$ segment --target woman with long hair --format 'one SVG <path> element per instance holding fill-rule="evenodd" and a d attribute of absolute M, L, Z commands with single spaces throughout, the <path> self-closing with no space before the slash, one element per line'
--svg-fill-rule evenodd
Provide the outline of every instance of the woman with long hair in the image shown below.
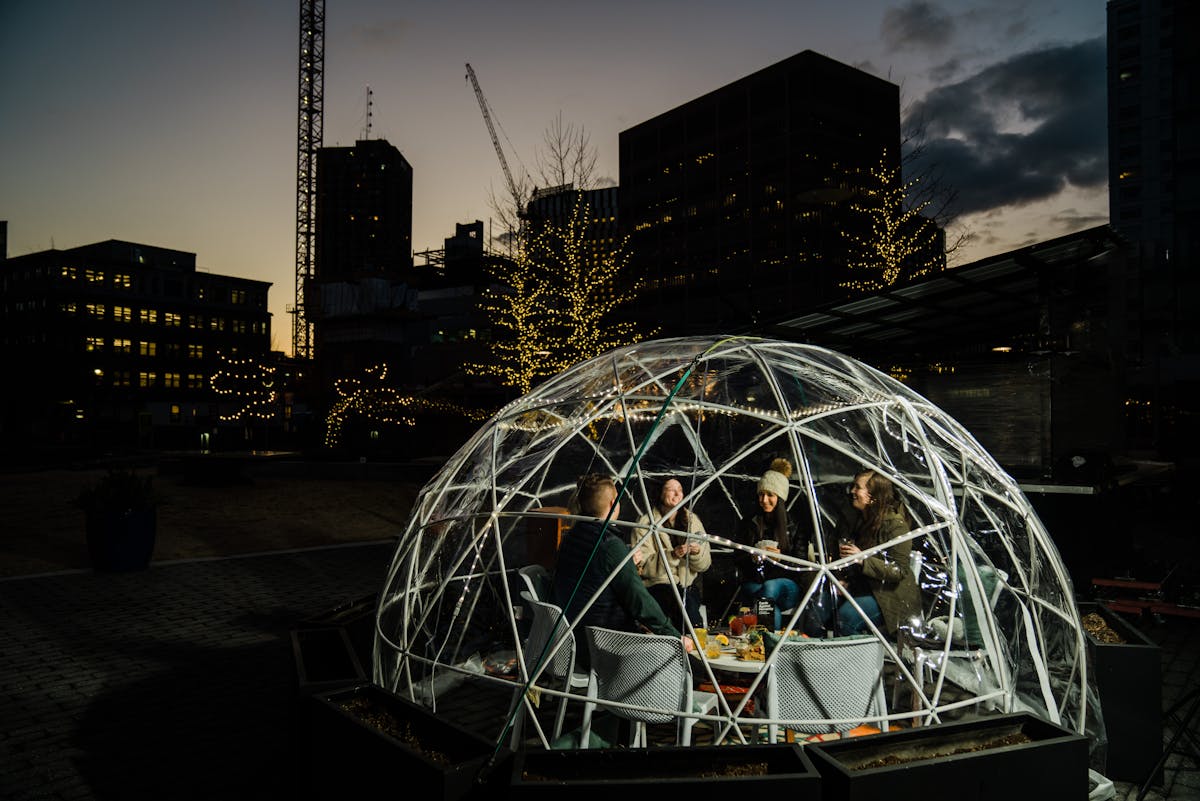
<path fill-rule="evenodd" d="M 639 570 L 648 590 L 676 626 L 685 632 L 678 595 L 682 597 L 684 610 L 693 626 L 705 626 L 700 614 L 700 596 L 695 584 L 697 576 L 711 567 L 711 551 L 702 522 L 692 509 L 681 505 L 684 495 L 681 482 L 673 477 L 663 483 L 652 514 L 640 515 L 630 543 L 639 549 L 641 562 Z M 655 537 L 643 537 L 645 528 L 660 518 L 662 527 Z"/>
<path fill-rule="evenodd" d="M 842 580 L 852 598 L 868 619 L 891 635 L 895 634 L 899 626 L 918 613 L 920 606 L 919 590 L 909 564 L 911 540 L 903 540 L 861 557 Z M 856 474 L 850 493 L 851 505 L 857 514 L 851 516 L 852 523 L 840 532 L 839 554 L 843 557 L 860 555 L 883 543 L 889 543 L 911 530 L 911 520 L 889 479 L 876 471 L 866 470 Z M 838 609 L 838 632 L 843 635 L 861 633 L 869 628 L 863 615 L 847 600 Z"/>

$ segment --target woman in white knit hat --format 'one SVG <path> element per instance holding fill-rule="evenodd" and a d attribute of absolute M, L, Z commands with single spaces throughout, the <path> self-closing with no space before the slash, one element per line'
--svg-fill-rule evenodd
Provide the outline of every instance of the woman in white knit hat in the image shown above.
<path fill-rule="evenodd" d="M 737 538 L 740 543 L 753 546 L 761 550 L 791 555 L 793 551 L 793 539 L 789 532 L 786 509 L 792 465 L 786 458 L 776 458 L 757 483 L 757 507 L 742 519 Z M 770 600 L 774 608 L 774 630 L 780 630 L 782 623 L 782 611 L 793 609 L 799 600 L 799 585 L 782 565 L 770 559 L 747 553 L 740 564 L 742 585 L 739 591 L 743 600 L 750 603 L 763 598 Z"/>

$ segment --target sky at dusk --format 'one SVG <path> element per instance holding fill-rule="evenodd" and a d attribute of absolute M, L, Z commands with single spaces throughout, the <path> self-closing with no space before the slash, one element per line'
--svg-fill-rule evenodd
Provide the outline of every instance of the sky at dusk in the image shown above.
<path fill-rule="evenodd" d="M 413 249 L 438 249 L 457 223 L 490 219 L 489 193 L 503 194 L 504 179 L 464 66 L 470 62 L 501 127 L 511 169 L 532 171 L 544 131 L 556 116 L 586 130 L 598 153 L 598 174 L 617 182 L 618 132 L 808 48 L 899 84 L 905 113 L 924 120 L 926 152 L 959 191 L 964 223 L 974 236 L 959 264 L 1107 222 L 1104 0 L 940 2 L 761 0 L 510 0 L 506 2 L 326 0 L 324 145 L 349 145 L 365 134 L 367 86 L 373 93 L 371 137 L 390 140 L 414 167 Z M 0 220 L 8 220 L 8 256 L 117 239 L 194 252 L 201 270 L 271 282 L 272 347 L 290 352 L 291 320 L 285 309 L 294 299 L 299 2 L 295 0 L 218 0 L 204 3 L 155 0 L 5 0 L 0 3 Z"/>

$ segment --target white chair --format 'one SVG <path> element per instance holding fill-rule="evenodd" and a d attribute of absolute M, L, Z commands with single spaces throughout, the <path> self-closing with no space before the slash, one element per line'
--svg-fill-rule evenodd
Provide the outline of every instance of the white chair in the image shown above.
<path fill-rule="evenodd" d="M 533 619 L 530 633 L 523 648 L 523 654 L 526 676 L 533 675 L 541 661 L 545 660 L 546 664 L 541 676 L 549 676 L 564 681 L 566 691 L 587 688 L 589 679 L 588 674 L 575 671 L 576 638 L 558 606 L 535 599 L 526 591 L 521 594 L 533 607 Z M 567 699 L 560 697 L 552 738 L 557 739 L 561 734 L 565 715 Z M 523 736 L 523 714 L 518 714 L 514 722 L 512 740 L 514 750 L 521 743 Z M 556 644 L 561 642 L 556 651 L 550 655 Z"/>
<path fill-rule="evenodd" d="M 691 664 L 678 637 L 620 631 L 598 627 L 587 627 L 586 632 L 591 662 L 590 678 L 581 731 L 581 747 L 588 747 L 593 711 L 606 701 L 628 704 L 635 708 L 607 706 L 614 715 L 635 722 L 632 747 L 647 747 L 646 724 L 677 722 L 677 745 L 691 745 L 691 731 L 697 719 L 689 714 L 711 712 L 718 704 L 717 694 L 693 690 Z"/>
<path fill-rule="evenodd" d="M 912 648 L 912 658 L 927 683 L 932 683 L 939 672 L 944 673 L 946 679 L 965 690 L 980 694 L 985 688 L 984 674 L 989 655 L 983 644 L 979 620 L 970 592 L 962 591 L 957 599 L 958 613 L 952 621 L 945 616 L 929 620 L 929 626 L 934 642 Z M 986 603 L 989 613 L 994 613 L 1008 578 L 1007 572 L 981 564 L 978 569 L 982 585 L 987 593 Z M 951 642 L 948 651 L 942 647 L 948 637 Z"/>
<path fill-rule="evenodd" d="M 776 742 L 779 727 L 809 734 L 845 733 L 874 718 L 881 718 L 887 714 L 884 686 L 884 646 L 874 635 L 829 638 L 789 638 L 781 643 L 766 682 L 766 717 L 783 723 L 768 723 L 769 741 Z M 886 720 L 871 723 L 885 732 L 888 728 Z"/>
<path fill-rule="evenodd" d="M 549 571 L 544 566 L 537 564 L 521 567 L 518 571 L 530 594 L 535 600 L 542 601 L 548 600 L 539 590 L 549 582 Z"/>

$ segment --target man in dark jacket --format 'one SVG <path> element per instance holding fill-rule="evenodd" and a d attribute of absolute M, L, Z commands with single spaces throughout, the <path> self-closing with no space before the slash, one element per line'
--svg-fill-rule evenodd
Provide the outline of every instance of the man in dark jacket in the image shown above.
<path fill-rule="evenodd" d="M 635 631 L 648 630 L 653 633 L 680 637 L 679 633 L 647 590 L 638 574 L 627 543 L 617 535 L 609 520 L 617 517 L 620 511 L 615 484 L 610 477 L 592 473 L 581 479 L 577 489 L 576 504 L 580 513 L 597 519 L 578 521 L 563 537 L 558 552 L 553 581 L 554 601 L 575 625 L 577 665 L 586 669 L 590 663 L 584 627 L 593 625 L 611 629 Z M 693 651 L 693 643 L 689 637 L 682 637 L 685 651 Z M 613 570 L 618 570 L 606 587 L 600 588 Z M 580 612 L 599 590 L 597 598 L 586 611 Z"/>

